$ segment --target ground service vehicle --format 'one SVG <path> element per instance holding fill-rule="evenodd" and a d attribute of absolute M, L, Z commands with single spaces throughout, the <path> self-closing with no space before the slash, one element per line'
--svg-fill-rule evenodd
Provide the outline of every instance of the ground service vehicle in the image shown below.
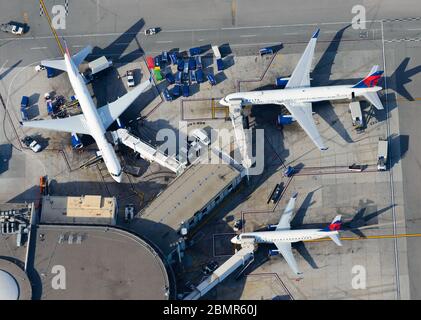
<path fill-rule="evenodd" d="M 41 150 L 41 146 L 40 145 L 36 140 L 29 136 L 27 136 L 21 141 L 34 152 L 36 153 L 40 151 Z"/>
<path fill-rule="evenodd" d="M 388 143 L 387 139 L 379 139 L 378 146 L 377 166 L 378 171 L 383 171 L 387 170 L 387 163 L 388 147 Z"/>
<path fill-rule="evenodd" d="M 132 70 L 128 70 L 126 74 L 127 78 L 127 83 L 128 87 L 133 87 L 135 86 L 134 75 Z"/>
<path fill-rule="evenodd" d="M 6 24 L 1 24 L 0 28 L 2 32 L 11 33 L 15 35 L 22 35 L 24 32 L 25 26 L 22 24 L 17 23 L 13 22 L 10 22 Z"/>

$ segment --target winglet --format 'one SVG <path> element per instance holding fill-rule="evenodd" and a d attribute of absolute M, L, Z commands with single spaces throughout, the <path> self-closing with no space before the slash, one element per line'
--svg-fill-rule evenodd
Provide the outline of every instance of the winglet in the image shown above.
<path fill-rule="evenodd" d="M 320 31 L 320 29 L 317 29 L 314 33 L 312 37 L 313 38 L 318 38 Z"/>

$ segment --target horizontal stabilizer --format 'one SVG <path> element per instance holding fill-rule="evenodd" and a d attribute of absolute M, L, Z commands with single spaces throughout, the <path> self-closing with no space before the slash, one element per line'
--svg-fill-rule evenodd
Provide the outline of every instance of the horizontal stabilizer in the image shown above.
<path fill-rule="evenodd" d="M 89 45 L 83 49 L 76 54 L 72 56 L 73 61 L 76 66 L 79 66 L 92 51 L 92 46 Z"/>
<path fill-rule="evenodd" d="M 329 234 L 329 236 L 332 240 L 333 241 L 339 246 L 342 246 L 342 244 L 338 234 Z"/>
<path fill-rule="evenodd" d="M 43 60 L 41 61 L 41 65 L 46 67 L 56 69 L 58 70 L 67 71 L 66 64 L 65 66 L 65 61 L 62 59 L 58 60 Z"/>
<path fill-rule="evenodd" d="M 368 101 L 373 105 L 377 108 L 376 109 L 380 110 L 384 109 L 384 108 L 380 99 L 379 98 L 378 94 L 375 92 L 365 92 L 367 93 L 363 93 L 363 95 L 367 101 Z"/>

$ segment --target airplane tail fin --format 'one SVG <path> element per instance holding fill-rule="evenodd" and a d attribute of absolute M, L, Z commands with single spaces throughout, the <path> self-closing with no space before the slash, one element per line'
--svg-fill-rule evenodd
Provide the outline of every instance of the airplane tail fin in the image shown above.
<path fill-rule="evenodd" d="M 366 88 L 373 87 L 377 85 L 383 73 L 383 71 L 378 71 L 379 66 L 375 64 L 367 76 L 356 84 L 356 85 L 353 86 L 353 88 Z"/>
<path fill-rule="evenodd" d="M 342 223 L 341 219 L 341 215 L 337 215 L 330 224 L 329 226 L 322 230 L 325 231 L 337 231 L 341 230 Z"/>
<path fill-rule="evenodd" d="M 342 223 L 341 219 L 341 215 L 337 215 L 333 220 L 329 226 L 326 228 L 322 230 L 328 232 L 335 231 L 339 231 L 341 228 Z M 342 246 L 338 233 L 332 233 L 330 234 L 327 235 L 339 246 Z"/>

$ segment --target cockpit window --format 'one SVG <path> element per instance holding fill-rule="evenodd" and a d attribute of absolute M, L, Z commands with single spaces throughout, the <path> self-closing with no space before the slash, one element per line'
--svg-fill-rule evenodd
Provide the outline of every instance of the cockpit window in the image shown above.
<path fill-rule="evenodd" d="M 118 174 L 113 174 L 115 173 L 110 172 L 111 175 L 115 177 L 119 177 L 121 174 L 121 169 Z"/>

